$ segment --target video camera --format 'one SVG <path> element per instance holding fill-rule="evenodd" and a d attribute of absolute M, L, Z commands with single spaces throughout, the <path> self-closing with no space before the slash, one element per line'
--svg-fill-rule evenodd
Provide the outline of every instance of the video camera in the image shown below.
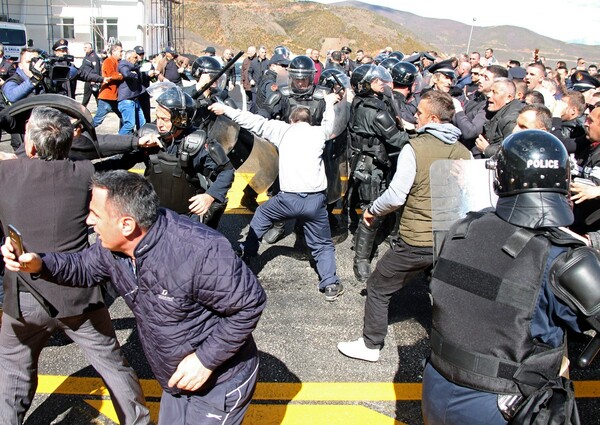
<path fill-rule="evenodd" d="M 34 73 L 38 71 L 33 69 L 38 60 L 42 60 L 45 64 L 45 69 L 44 76 L 47 76 L 52 82 L 63 82 L 69 80 L 70 70 L 70 66 L 74 59 L 73 55 L 66 55 L 61 57 L 57 56 L 49 56 L 42 54 L 40 56 L 32 58 L 30 65 L 30 71 Z"/>

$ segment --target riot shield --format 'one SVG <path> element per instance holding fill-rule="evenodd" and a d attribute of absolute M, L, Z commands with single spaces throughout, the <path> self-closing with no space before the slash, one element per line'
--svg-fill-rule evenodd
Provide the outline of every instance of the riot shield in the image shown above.
<path fill-rule="evenodd" d="M 25 124 L 31 113 L 32 109 L 38 106 L 47 106 L 57 109 L 80 122 L 86 132 L 96 141 L 96 134 L 95 129 L 92 124 L 93 119 L 91 114 L 88 109 L 73 99 L 67 96 L 56 94 L 41 94 L 29 97 L 16 102 L 5 109 L 9 115 L 15 118 L 22 127 L 20 133 L 24 133 L 25 128 Z"/>
<path fill-rule="evenodd" d="M 249 186 L 258 193 L 266 191 L 274 182 L 278 174 L 278 154 L 274 145 L 244 129 L 240 128 L 238 124 L 225 116 L 218 116 L 208 134 L 208 139 L 217 141 L 222 146 L 236 171 L 236 175 L 245 180 Z"/>
<path fill-rule="evenodd" d="M 348 134 L 346 129 L 349 119 L 349 105 L 345 94 L 342 99 L 334 105 L 335 117 L 333 135 L 332 139 L 327 141 L 324 149 L 323 156 L 324 166 L 327 178 L 327 200 L 328 204 L 332 204 L 342 198 L 346 192 L 348 185 Z"/>
<path fill-rule="evenodd" d="M 485 169 L 485 160 L 438 160 L 431 165 L 430 172 L 431 203 L 432 211 L 432 224 L 434 247 L 434 259 L 438 255 L 445 237 L 449 229 L 454 222 L 465 217 L 469 211 L 479 211 L 486 208 L 495 207 L 497 198 L 493 190 L 493 176 L 492 171 Z"/>

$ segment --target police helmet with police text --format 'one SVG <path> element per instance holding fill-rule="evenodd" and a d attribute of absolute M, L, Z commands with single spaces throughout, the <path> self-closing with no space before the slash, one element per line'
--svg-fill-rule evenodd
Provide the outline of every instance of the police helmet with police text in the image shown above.
<path fill-rule="evenodd" d="M 156 100 L 157 104 L 166 109 L 171 113 L 171 121 L 174 127 L 181 128 L 186 128 L 191 126 L 193 117 L 195 112 L 195 103 L 193 99 L 179 87 L 175 86 L 168 89 L 161 94 Z"/>
<path fill-rule="evenodd" d="M 293 93 L 300 94 L 309 93 L 313 86 L 316 70 L 314 62 L 310 57 L 302 55 L 294 58 L 290 63 L 288 67 L 289 87 Z"/>
<path fill-rule="evenodd" d="M 495 170 L 494 190 L 499 197 L 504 197 L 523 193 L 538 192 L 553 192 L 565 195 L 569 195 L 570 171 L 569 156 L 562 142 L 555 136 L 547 132 L 539 130 L 527 130 L 510 135 L 505 139 L 496 155 L 486 163 L 487 168 Z"/>

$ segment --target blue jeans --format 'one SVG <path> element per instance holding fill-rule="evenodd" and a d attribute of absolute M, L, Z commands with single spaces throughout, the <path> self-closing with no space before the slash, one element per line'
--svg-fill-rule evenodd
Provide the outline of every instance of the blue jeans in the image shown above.
<path fill-rule="evenodd" d="M 111 112 L 116 113 L 120 120 L 122 120 L 121 114 L 118 108 L 118 103 L 117 101 L 98 99 L 97 108 L 96 114 L 93 119 L 93 126 L 97 127 L 102 124 L 107 114 Z"/>
<path fill-rule="evenodd" d="M 280 221 L 290 218 L 298 218 L 303 224 L 306 242 L 315 260 L 320 279 L 319 287 L 322 291 L 327 285 L 340 283 L 336 273 L 336 266 L 335 249 L 331 238 L 331 234 L 326 206 L 326 197 L 325 192 L 311 193 L 298 193 L 280 192 L 266 202 L 258 207 L 251 221 L 248 236 L 242 246 L 245 253 L 251 256 L 256 255 L 259 247 L 259 240 L 271 226 L 273 222 Z"/>
<path fill-rule="evenodd" d="M 133 134 L 136 128 L 139 129 L 146 123 L 145 118 L 138 99 L 128 99 L 124 100 L 118 101 L 118 109 L 122 118 L 122 126 L 119 131 L 119 135 Z"/>

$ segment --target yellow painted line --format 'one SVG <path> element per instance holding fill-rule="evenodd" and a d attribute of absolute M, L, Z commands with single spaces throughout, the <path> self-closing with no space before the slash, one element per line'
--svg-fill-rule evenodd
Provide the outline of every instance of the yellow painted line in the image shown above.
<path fill-rule="evenodd" d="M 402 425 L 403 423 L 363 406 L 349 405 L 263 405 L 251 404 L 244 421 L 242 425 L 302 425 L 311 424 L 334 425 L 363 425 L 367 424 L 388 425 Z"/>
<path fill-rule="evenodd" d="M 245 417 L 243 425 L 301 425 L 312 424 L 335 425 L 363 425 L 367 424 L 388 425 L 404 425 L 403 423 L 363 406 L 347 405 L 280 405 L 251 404 Z M 118 424 L 118 418 L 112 404 L 107 400 L 86 400 L 84 401 L 112 421 Z M 150 411 L 152 421 L 157 422 L 160 404 L 156 402 L 148 402 L 147 405 Z"/>
<path fill-rule="evenodd" d="M 421 383 L 367 383 L 345 382 L 321 383 L 314 382 L 300 383 L 279 383 L 259 382 L 253 400 L 258 401 L 295 401 L 302 402 L 311 401 L 328 402 L 351 401 L 394 401 L 399 400 L 412 401 L 421 400 Z M 40 375 L 37 393 L 52 394 L 108 396 L 108 392 L 101 378 L 90 378 L 46 375 Z M 600 398 L 600 381 L 574 381 L 576 398 Z M 155 380 L 140 380 L 146 397 L 160 398 L 162 392 L 161 388 Z"/>

